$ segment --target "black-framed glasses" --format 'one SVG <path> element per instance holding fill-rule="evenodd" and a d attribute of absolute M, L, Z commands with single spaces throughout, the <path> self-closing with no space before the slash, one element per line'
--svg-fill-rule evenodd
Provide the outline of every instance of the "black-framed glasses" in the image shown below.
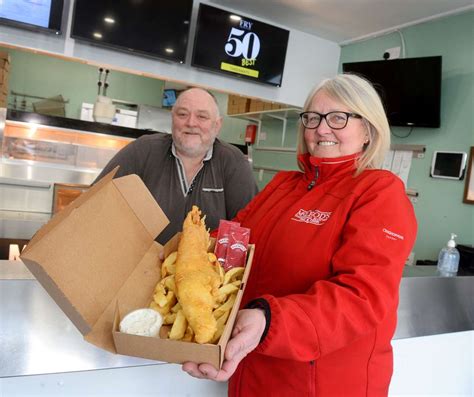
<path fill-rule="evenodd" d="M 307 111 L 299 114 L 302 123 L 305 128 L 312 129 L 316 129 L 320 124 L 323 118 L 325 119 L 329 127 L 333 129 L 341 129 L 345 128 L 348 122 L 349 118 L 357 118 L 361 119 L 363 117 L 360 115 L 355 113 L 338 111 L 334 111 L 323 114 L 316 112 L 311 111 Z"/>

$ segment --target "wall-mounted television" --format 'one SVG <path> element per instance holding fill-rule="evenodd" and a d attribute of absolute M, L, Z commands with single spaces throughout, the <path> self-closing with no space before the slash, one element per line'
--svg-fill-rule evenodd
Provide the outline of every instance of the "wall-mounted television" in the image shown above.
<path fill-rule="evenodd" d="M 441 83 L 442 77 L 442 57 L 437 55 L 432 57 L 409 58 L 349 63 L 343 63 L 343 72 L 350 72 L 363 76 L 373 83 L 382 99 L 390 125 L 397 126 L 440 128 Z"/>
<path fill-rule="evenodd" d="M 192 60 L 192 66 L 204 69 L 279 87 L 281 87 L 289 35 L 289 31 L 242 15 L 230 12 L 201 3 L 199 7 Z"/>
<path fill-rule="evenodd" d="M 98 45 L 141 54 L 175 62 L 184 63 L 185 59 L 193 0 L 156 1 L 118 0 L 102 0 L 98 1 L 82 0 L 76 0 L 74 9 L 71 36 L 75 39 Z"/>
<path fill-rule="evenodd" d="M 0 23 L 26 29 L 37 31 L 45 31 L 57 34 L 61 34 L 61 24 L 63 9 L 63 0 L 20 1 L 16 0 L 0 0 Z"/>

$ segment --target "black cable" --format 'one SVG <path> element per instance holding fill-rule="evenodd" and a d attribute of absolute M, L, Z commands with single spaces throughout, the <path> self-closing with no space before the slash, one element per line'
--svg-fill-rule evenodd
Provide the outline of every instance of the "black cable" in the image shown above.
<path fill-rule="evenodd" d="M 398 135 L 396 134 L 392 131 L 391 130 L 392 135 L 393 135 L 398 138 L 405 138 L 411 135 L 412 132 L 414 127 L 412 126 L 409 131 L 408 134 L 407 134 L 403 136 Z"/>

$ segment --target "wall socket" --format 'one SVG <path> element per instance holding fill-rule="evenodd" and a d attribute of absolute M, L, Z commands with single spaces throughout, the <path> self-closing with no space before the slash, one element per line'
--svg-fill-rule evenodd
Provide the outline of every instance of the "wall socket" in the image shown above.
<path fill-rule="evenodd" d="M 395 59 L 400 58 L 400 47 L 395 47 L 387 49 L 386 49 L 383 55 L 384 60 L 385 59 Z M 387 55 L 388 53 L 388 58 L 387 57 L 386 53 Z"/>

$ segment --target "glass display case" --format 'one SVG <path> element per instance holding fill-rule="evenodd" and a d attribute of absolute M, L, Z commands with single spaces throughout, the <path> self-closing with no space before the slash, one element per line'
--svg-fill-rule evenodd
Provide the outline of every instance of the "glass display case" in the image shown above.
<path fill-rule="evenodd" d="M 132 139 L 121 137 L 104 135 L 88 132 L 71 130 L 58 127 L 44 126 L 31 123 L 6 120 L 3 135 L 1 151 L 2 159 L 11 161 L 26 160 L 68 168 L 89 169 L 102 169 L 117 151 L 129 143 Z"/>
<path fill-rule="evenodd" d="M 34 113 L 0 108 L 0 238 L 14 238 L 29 239 L 57 211 L 74 199 L 91 184 L 111 158 L 122 148 L 139 136 L 150 133 L 149 131 L 53 116 L 47 116 Z"/>

